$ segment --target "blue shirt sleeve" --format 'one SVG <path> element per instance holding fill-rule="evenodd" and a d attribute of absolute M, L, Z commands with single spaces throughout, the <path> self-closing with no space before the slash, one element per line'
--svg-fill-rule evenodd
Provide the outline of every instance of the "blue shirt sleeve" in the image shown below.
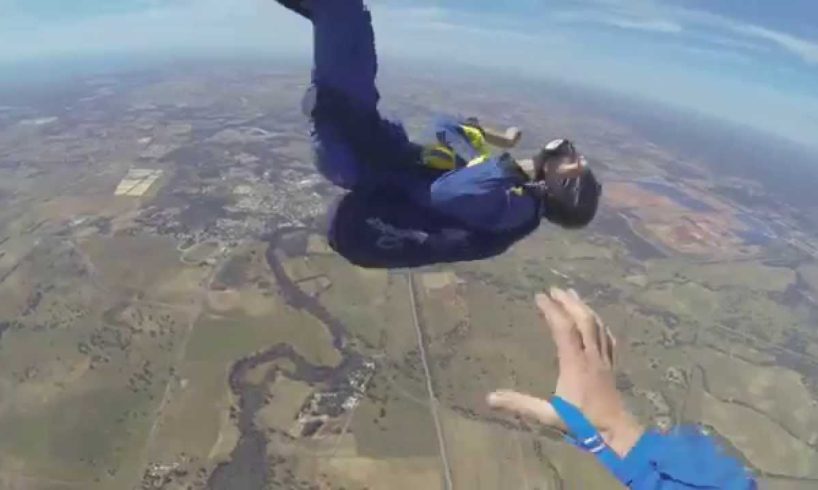
<path fill-rule="evenodd" d="M 534 221 L 539 221 L 539 206 L 537 200 L 522 189 L 525 179 L 518 170 L 514 170 L 503 157 L 495 157 L 485 163 L 448 172 L 436 180 L 431 186 L 430 205 L 432 209 L 444 215 L 457 220 L 472 230 L 499 233 L 528 226 Z"/>
<path fill-rule="evenodd" d="M 757 485 L 751 474 L 737 461 L 724 453 L 716 444 L 713 439 L 692 428 L 680 428 L 669 434 L 662 434 L 655 431 L 647 432 L 625 458 L 616 474 L 624 485 L 633 490 L 681 490 L 686 489 L 753 490 L 757 489 Z"/>
<path fill-rule="evenodd" d="M 757 490 L 757 484 L 749 472 L 736 460 L 725 454 L 710 437 L 693 428 L 678 428 L 670 434 L 663 434 L 656 431 L 647 431 L 623 460 L 604 441 L 601 435 L 579 409 L 558 396 L 551 398 L 551 404 L 568 428 L 571 435 L 568 440 L 583 450 L 596 456 L 599 462 L 615 475 L 621 483 L 633 490 Z"/>

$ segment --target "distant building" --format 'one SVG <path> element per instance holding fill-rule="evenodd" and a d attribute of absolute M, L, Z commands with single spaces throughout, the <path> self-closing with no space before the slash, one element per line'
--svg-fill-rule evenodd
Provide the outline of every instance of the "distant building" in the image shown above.
<path fill-rule="evenodd" d="M 155 169 L 131 169 L 118 186 L 115 191 L 115 196 L 136 197 L 140 197 L 146 194 L 160 178 L 163 174 L 163 170 Z"/>
<path fill-rule="evenodd" d="M 335 385 L 324 391 L 313 393 L 303 406 L 290 433 L 294 437 L 300 437 L 319 438 L 338 433 L 340 426 L 334 422 L 344 415 L 354 410 L 363 398 L 376 369 L 376 365 L 373 361 L 366 359 L 361 359 L 347 367 L 348 371 L 344 375 Z"/>

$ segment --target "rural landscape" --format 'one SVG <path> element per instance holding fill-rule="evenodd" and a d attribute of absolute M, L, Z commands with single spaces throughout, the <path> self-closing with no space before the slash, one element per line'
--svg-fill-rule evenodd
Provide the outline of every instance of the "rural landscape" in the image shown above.
<path fill-rule="evenodd" d="M 557 377 L 554 348 L 533 304 L 533 295 L 552 286 L 576 288 L 600 314 L 619 340 L 617 382 L 642 422 L 668 430 L 679 425 L 698 425 L 716 437 L 772 490 L 808 490 L 818 485 L 818 198 L 806 183 L 818 180 L 815 156 L 691 115 L 646 109 L 631 101 L 573 88 L 500 77 L 476 80 L 457 73 L 436 76 L 388 71 L 381 77 L 384 110 L 404 120 L 409 133 L 421 139 L 432 118 L 441 112 L 476 117 L 498 127 L 520 126 L 525 137 L 514 153 L 526 158 L 551 137 L 571 137 L 585 153 L 604 183 L 604 203 L 597 221 L 585 231 L 564 231 L 547 225 L 499 258 L 419 269 L 375 270 L 356 268 L 332 251 L 326 240 L 327 213 L 342 194 L 315 173 L 308 123 L 299 106 L 310 75 L 307 67 L 282 63 L 185 64 L 113 75 L 84 76 L 64 85 L 0 93 L 0 490 L 362 489 L 616 489 L 619 485 L 593 460 L 541 427 L 492 412 L 483 399 L 493 389 L 512 388 L 548 397 Z"/>

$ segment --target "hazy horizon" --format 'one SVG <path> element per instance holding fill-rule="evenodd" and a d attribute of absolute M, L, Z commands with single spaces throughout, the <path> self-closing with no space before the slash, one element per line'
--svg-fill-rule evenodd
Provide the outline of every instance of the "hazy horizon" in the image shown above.
<path fill-rule="evenodd" d="M 552 79 L 658 102 L 745 125 L 817 148 L 818 115 L 818 28 L 807 21 L 818 14 L 818 6 L 806 0 L 789 0 L 785 5 L 734 0 L 716 2 L 664 0 L 512 0 L 508 2 L 375 0 L 368 2 L 374 12 L 379 48 L 387 65 L 403 59 L 426 60 L 518 73 L 528 78 Z M 129 61 L 152 56 L 161 58 L 300 57 L 309 60 L 310 26 L 269 0 L 127 0 L 113 4 L 99 0 L 83 0 L 67 6 L 54 0 L 31 2 L 0 0 L 0 8 L 6 13 L 0 23 L 0 75 L 24 76 L 12 71 L 41 63 L 45 79 L 49 77 L 49 60 L 109 59 L 125 69 Z"/>

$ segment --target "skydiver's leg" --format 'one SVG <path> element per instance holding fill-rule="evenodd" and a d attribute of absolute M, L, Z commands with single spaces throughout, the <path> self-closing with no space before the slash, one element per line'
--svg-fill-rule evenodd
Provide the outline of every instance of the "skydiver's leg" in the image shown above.
<path fill-rule="evenodd" d="M 378 65 L 374 34 L 371 15 L 362 0 L 314 0 L 309 3 L 314 27 L 314 59 L 313 82 L 319 90 L 333 91 L 334 95 L 346 98 L 351 106 L 362 112 L 376 111 L 379 96 L 375 83 Z"/>
<path fill-rule="evenodd" d="M 377 111 L 379 96 L 375 83 L 378 66 L 371 15 L 361 0 L 278 0 L 285 6 L 311 19 L 314 26 L 314 53 L 313 86 L 306 99 L 306 109 L 312 117 L 317 168 L 331 181 L 344 188 L 367 186 L 378 180 L 384 168 L 420 156 L 417 147 L 410 143 L 402 126 L 383 119 Z"/>
<path fill-rule="evenodd" d="M 308 19 L 312 18 L 311 17 L 310 9 L 308 3 L 310 2 L 307 0 L 277 0 L 280 4 L 289 9 L 299 14 Z"/>
<path fill-rule="evenodd" d="M 318 170 L 333 183 L 348 189 L 358 186 L 367 179 L 365 163 L 361 157 L 361 150 L 355 142 L 357 130 L 361 125 L 360 119 L 370 114 L 377 114 L 378 92 L 375 84 L 377 62 L 371 16 L 361 0 L 317 0 L 310 3 L 311 16 L 314 26 L 314 51 L 313 86 L 315 106 L 311 113 L 313 125 L 313 139 Z"/>

